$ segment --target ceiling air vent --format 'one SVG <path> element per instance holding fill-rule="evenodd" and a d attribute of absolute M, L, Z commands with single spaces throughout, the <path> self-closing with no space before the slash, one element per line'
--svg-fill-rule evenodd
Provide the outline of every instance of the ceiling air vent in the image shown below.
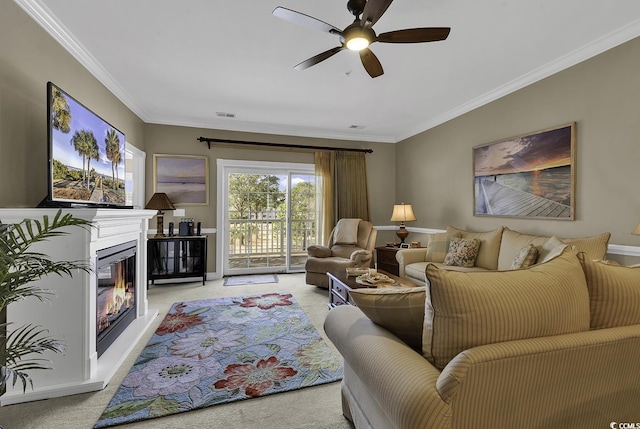
<path fill-rule="evenodd" d="M 231 113 L 223 112 L 216 112 L 216 116 L 218 117 L 227 118 L 235 118 L 235 114 Z"/>

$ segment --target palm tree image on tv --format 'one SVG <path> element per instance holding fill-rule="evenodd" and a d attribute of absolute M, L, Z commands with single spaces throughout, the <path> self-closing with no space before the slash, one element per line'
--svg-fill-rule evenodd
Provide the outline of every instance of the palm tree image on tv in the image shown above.
<path fill-rule="evenodd" d="M 117 165 L 121 163 L 122 159 L 120 145 L 120 140 L 115 130 L 111 129 L 107 133 L 105 140 L 106 154 L 108 160 L 111 161 L 112 181 L 112 188 L 116 190 L 116 181 L 118 178 L 118 172 Z"/>
<path fill-rule="evenodd" d="M 124 135 L 54 85 L 51 85 L 50 104 L 52 173 L 52 197 L 56 200 L 117 204 L 121 205 L 125 203 L 124 156 Z"/>
<path fill-rule="evenodd" d="M 99 160 L 99 150 L 96 138 L 91 131 L 83 130 L 75 132 L 71 140 L 72 145 L 76 151 L 82 158 L 83 164 L 82 171 L 83 181 L 86 181 L 86 188 L 90 190 L 90 184 L 89 175 L 91 159 Z M 85 161 L 86 163 L 86 172 L 85 169 Z"/>
<path fill-rule="evenodd" d="M 59 89 L 55 87 L 52 87 L 52 124 L 53 128 L 59 130 L 64 133 L 68 133 L 70 131 L 71 115 L 69 110 L 69 106 L 66 99 Z"/>

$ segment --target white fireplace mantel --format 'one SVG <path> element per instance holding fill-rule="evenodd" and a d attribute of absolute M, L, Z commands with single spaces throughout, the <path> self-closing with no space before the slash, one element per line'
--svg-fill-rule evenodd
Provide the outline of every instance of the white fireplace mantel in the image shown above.
<path fill-rule="evenodd" d="M 19 381 L 13 388 L 9 382 L 6 393 L 0 397 L 0 406 L 100 390 L 106 386 L 119 367 L 157 315 L 158 311 L 148 309 L 147 288 L 146 240 L 149 220 L 157 211 L 148 210 L 80 208 L 82 209 L 62 209 L 78 218 L 89 220 L 94 224 L 91 228 L 71 227 L 64 228 L 70 233 L 33 246 L 32 250 L 45 253 L 55 260 L 78 260 L 87 261 L 95 268 L 97 251 L 129 241 L 137 241 L 136 270 L 136 318 L 109 348 L 98 358 L 96 350 L 96 303 L 97 277 L 95 272 L 86 273 L 80 270 L 74 272 L 73 277 L 50 275 L 38 281 L 43 288 L 53 290 L 55 294 L 50 303 L 42 303 L 34 297 L 10 305 L 7 309 L 7 321 L 19 326 L 27 324 L 36 324 L 48 329 L 51 337 L 63 340 L 66 346 L 64 354 L 48 352 L 42 356 L 52 361 L 53 370 L 30 371 L 34 386 L 33 390 L 28 386 L 25 394 Z M 12 209 L 0 209 L 0 221 L 6 224 L 17 223 L 26 218 L 41 220 L 44 215 L 55 216 L 57 209 Z"/>

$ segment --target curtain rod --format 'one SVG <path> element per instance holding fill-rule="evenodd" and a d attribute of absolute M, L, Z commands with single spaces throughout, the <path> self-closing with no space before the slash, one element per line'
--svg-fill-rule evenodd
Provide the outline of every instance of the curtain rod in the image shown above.
<path fill-rule="evenodd" d="M 318 146 L 306 145 L 289 144 L 277 143 L 257 142 L 243 141 L 239 140 L 217 139 L 213 138 L 199 137 L 197 140 L 201 142 L 205 142 L 208 144 L 208 148 L 211 149 L 211 144 L 214 143 L 237 144 L 242 145 L 249 145 L 273 147 L 302 149 L 315 150 L 320 150 L 329 151 L 334 150 L 358 152 L 372 153 L 373 149 L 344 148 L 338 148 Z"/>

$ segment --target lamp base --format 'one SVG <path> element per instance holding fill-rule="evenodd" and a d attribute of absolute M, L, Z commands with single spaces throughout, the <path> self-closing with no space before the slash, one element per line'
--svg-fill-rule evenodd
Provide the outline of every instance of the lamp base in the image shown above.
<path fill-rule="evenodd" d="M 163 218 L 163 213 L 159 211 L 157 215 L 157 231 L 154 237 L 167 237 L 164 233 Z"/>
<path fill-rule="evenodd" d="M 401 243 L 404 243 L 406 238 L 408 237 L 409 233 L 406 229 L 404 225 L 401 225 L 398 231 L 396 231 L 396 235 L 401 239 Z"/>

